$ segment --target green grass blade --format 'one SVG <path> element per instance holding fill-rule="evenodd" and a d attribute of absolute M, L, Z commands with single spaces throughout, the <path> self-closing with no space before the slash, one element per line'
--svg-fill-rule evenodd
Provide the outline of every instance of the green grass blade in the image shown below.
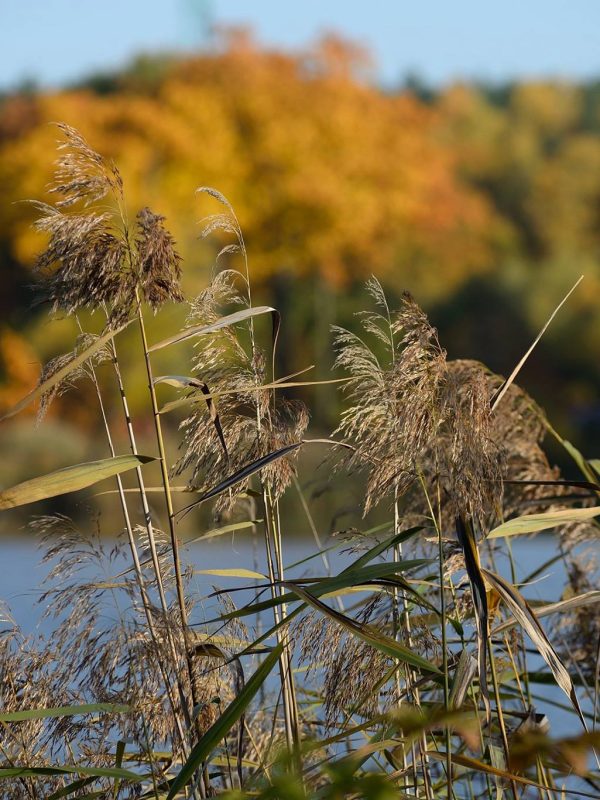
<path fill-rule="evenodd" d="M 522 516 L 514 518 L 492 530 L 487 536 L 491 539 L 529 533 L 550 529 L 566 523 L 577 522 L 592 519 L 600 514 L 600 505 L 589 508 L 563 509 L 562 510 Z"/>
<path fill-rule="evenodd" d="M 11 508 L 76 491 L 90 486 L 100 481 L 140 466 L 156 459 L 152 457 L 137 455 L 123 455 L 67 467 L 27 481 L 0 492 L 0 510 Z"/>
<path fill-rule="evenodd" d="M 60 798 L 65 798 L 77 791 L 94 782 L 95 778 L 93 777 L 88 777 L 80 779 L 74 781 L 52 793 L 46 800 L 60 800 Z"/>
<path fill-rule="evenodd" d="M 378 543 L 361 556 L 347 568 L 342 572 L 347 572 L 356 568 L 361 567 L 369 562 L 385 551 L 399 544 L 403 543 L 414 536 L 419 531 L 423 530 L 423 526 L 416 526 L 394 535 L 382 542 Z M 394 523 L 389 523 L 390 527 Z"/>
<path fill-rule="evenodd" d="M 389 576 L 397 576 L 398 572 L 406 571 L 433 563 L 428 559 L 416 559 L 393 562 L 380 562 L 376 564 L 358 568 L 348 569 L 336 576 L 319 579 L 312 579 L 311 584 L 311 596 L 318 597 L 352 587 L 377 584 Z M 259 602 L 255 602 L 210 621 L 221 621 L 258 613 L 284 603 L 291 603 L 298 600 L 297 592 L 289 592 L 276 598 L 272 598 Z M 415 597 L 419 602 L 435 611 L 435 608 L 419 595 L 413 586 L 397 577 L 395 584 L 400 586 L 403 590 Z"/>
<path fill-rule="evenodd" d="M 208 325 L 198 325 L 187 328 L 174 335 L 156 343 L 149 348 L 148 352 L 153 352 L 164 348 L 168 346 L 182 342 L 194 337 L 211 333 L 253 317 L 268 313 L 279 316 L 279 312 L 274 308 L 267 306 L 261 306 L 241 310 L 225 316 L 213 323 Z"/>
<path fill-rule="evenodd" d="M 283 649 L 282 644 L 278 644 L 271 652 L 258 668 L 246 684 L 244 688 L 229 705 L 218 719 L 201 738 L 193 749 L 185 763 L 171 785 L 167 800 L 172 800 L 192 779 L 195 772 L 227 734 L 240 718 L 278 661 Z"/>
<path fill-rule="evenodd" d="M 53 718 L 71 716 L 95 713 L 126 713 L 131 711 L 131 707 L 123 704 L 101 703 L 87 704 L 38 709 L 32 709 L 20 711 L 0 713 L 0 722 L 5 723 L 47 718 Z"/>
<path fill-rule="evenodd" d="M 548 665 L 554 676 L 556 682 L 569 698 L 585 729 L 587 729 L 582 710 L 579 703 L 571 676 L 545 633 L 532 609 L 516 588 L 497 574 L 486 569 L 482 569 L 483 574 L 488 582 L 506 603 L 515 618 L 531 639 L 539 653 Z"/>

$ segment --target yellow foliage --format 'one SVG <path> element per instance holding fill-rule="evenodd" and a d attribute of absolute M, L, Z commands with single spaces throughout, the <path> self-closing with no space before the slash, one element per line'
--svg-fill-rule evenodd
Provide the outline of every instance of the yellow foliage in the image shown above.
<path fill-rule="evenodd" d="M 301 276 L 318 275 L 337 288 L 375 272 L 389 281 L 430 296 L 440 295 L 493 263 L 498 227 L 492 208 L 481 194 L 467 186 L 459 177 L 452 148 L 439 136 L 439 113 L 410 95 L 386 94 L 363 82 L 365 60 L 360 51 L 332 37 L 307 53 L 294 56 L 258 51 L 249 38 L 238 37 L 222 52 L 172 64 L 151 90 L 124 83 L 123 90 L 104 96 L 83 89 L 40 95 L 29 110 L 10 108 L 8 114 L 20 118 L 17 135 L 5 137 L 0 149 L 0 180 L 11 199 L 38 198 L 50 177 L 56 133 L 47 123 L 60 120 L 80 129 L 97 150 L 115 159 L 124 178 L 132 216 L 144 204 L 165 215 L 187 262 L 200 265 L 202 252 L 196 241 L 198 219 L 214 210 L 208 201 L 195 202 L 193 192 L 198 185 L 215 185 L 235 206 L 248 242 L 254 280 L 263 281 L 283 269 Z M 1 212 L 0 229 L 10 239 L 12 254 L 19 262 L 30 266 L 41 242 L 30 229 L 31 209 L 21 207 Z"/>

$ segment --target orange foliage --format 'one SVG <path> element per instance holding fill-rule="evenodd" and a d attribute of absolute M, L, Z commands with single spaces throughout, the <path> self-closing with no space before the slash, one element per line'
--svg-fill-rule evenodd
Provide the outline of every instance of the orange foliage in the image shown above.
<path fill-rule="evenodd" d="M 0 184 L 11 199 L 38 197 L 50 176 L 56 132 L 46 123 L 61 120 L 80 129 L 96 149 L 116 160 L 124 177 L 132 212 L 146 204 L 166 216 L 188 264 L 206 263 L 195 240 L 198 218 L 213 211 L 206 200 L 196 204 L 192 193 L 197 185 L 213 185 L 229 197 L 235 207 L 247 239 L 254 278 L 262 282 L 283 269 L 301 276 L 318 275 L 337 288 L 375 272 L 388 282 L 434 297 L 451 290 L 472 274 L 491 267 L 503 227 L 488 201 L 459 177 L 453 150 L 439 134 L 439 112 L 409 95 L 385 94 L 365 82 L 369 63 L 362 51 L 331 36 L 309 52 L 293 55 L 257 50 L 250 37 L 237 35 L 218 52 L 167 66 L 162 78 L 149 85 L 125 79 L 119 91 L 102 97 L 89 90 L 72 90 L 38 96 L 28 108 L 9 107 L 0 130 Z M 0 235 L 8 236 L 13 259 L 30 266 L 40 243 L 30 228 L 31 210 L 14 206 L 0 211 Z"/>
<path fill-rule="evenodd" d="M 35 354 L 26 339 L 7 327 L 0 329 L 0 373 L 2 377 L 0 381 L 0 414 L 13 406 L 37 384 L 40 372 L 40 366 Z M 34 413 L 35 409 L 30 408 L 27 413 Z"/>

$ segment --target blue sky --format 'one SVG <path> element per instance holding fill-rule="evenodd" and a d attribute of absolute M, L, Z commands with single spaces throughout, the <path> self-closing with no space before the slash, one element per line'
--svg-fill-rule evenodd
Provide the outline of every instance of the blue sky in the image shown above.
<path fill-rule="evenodd" d="M 202 44 L 211 25 L 249 24 L 262 42 L 288 48 L 300 48 L 326 30 L 334 30 L 371 48 L 378 65 L 378 79 L 392 85 L 411 71 L 436 85 L 459 78 L 476 78 L 497 81 L 521 77 L 561 77 L 578 80 L 600 75 L 600 0 L 507 0 L 497 3 L 469 0 L 344 0 L 183 0 L 0 0 L 0 87 L 7 88 L 29 78 L 48 86 L 75 80 L 95 70 L 106 70 L 121 66 L 141 51 L 192 49 Z"/>

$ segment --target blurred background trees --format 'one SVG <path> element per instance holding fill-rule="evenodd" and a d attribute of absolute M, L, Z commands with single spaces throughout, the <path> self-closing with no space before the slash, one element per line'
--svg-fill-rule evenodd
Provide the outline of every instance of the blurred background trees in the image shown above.
<path fill-rule="evenodd" d="M 557 302 L 582 272 L 586 279 L 530 361 L 522 381 L 573 439 L 585 442 L 585 450 L 599 446 L 600 247 L 600 84 L 522 83 L 507 86 L 455 85 L 435 91 L 413 78 L 396 91 L 382 91 L 372 84 L 368 53 L 332 35 L 302 54 L 261 50 L 246 31 L 226 35 L 217 51 L 192 58 L 143 57 L 119 74 L 96 75 L 66 90 L 40 93 L 29 87 L 0 99 L 0 404 L 7 407 L 35 383 L 40 364 L 67 347 L 66 323 L 48 324 L 43 305 L 32 305 L 33 264 L 43 241 L 31 226 L 36 211 L 24 199 L 42 199 L 53 168 L 57 130 L 48 123 L 61 120 L 81 130 L 94 148 L 117 162 L 125 180 L 131 213 L 146 205 L 165 216 L 185 261 L 184 289 L 192 296 L 203 288 L 212 270 L 219 241 L 199 239 L 199 219 L 215 211 L 210 198 L 194 196 L 196 186 L 216 186 L 234 205 L 246 238 L 256 298 L 279 307 L 283 316 L 279 374 L 316 364 L 315 377 L 323 377 L 331 365 L 330 323 L 352 325 L 352 314 L 363 306 L 362 282 L 375 272 L 392 297 L 408 289 L 430 313 L 451 356 L 481 358 L 494 370 L 508 373 Z M 335 393 L 323 390 L 311 399 L 315 422 L 326 429 L 335 416 Z M 90 428 L 96 424 L 93 406 L 77 411 Z"/>

